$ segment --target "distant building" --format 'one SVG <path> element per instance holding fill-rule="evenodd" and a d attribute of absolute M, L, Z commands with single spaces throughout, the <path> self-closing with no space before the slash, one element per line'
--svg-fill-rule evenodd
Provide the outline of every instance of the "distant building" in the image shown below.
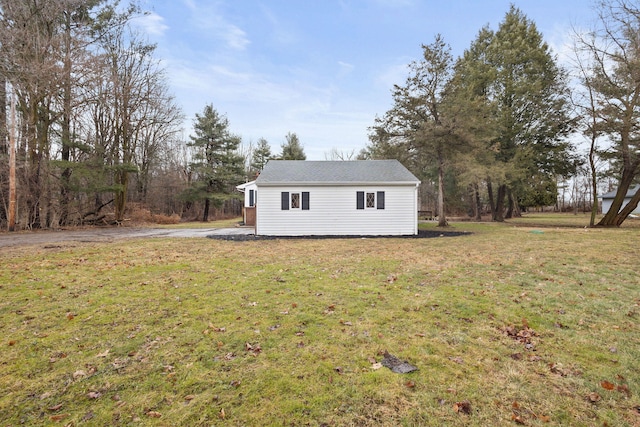
<path fill-rule="evenodd" d="M 602 209 L 603 215 L 607 213 L 611 207 L 613 200 L 615 197 L 617 190 L 614 190 L 601 196 L 600 197 L 602 201 Z M 623 204 L 622 208 L 630 201 L 633 196 L 638 190 L 640 186 L 636 185 L 637 186 L 630 187 L 626 195 Z M 640 214 L 640 203 L 632 213 L 635 214 Z"/>

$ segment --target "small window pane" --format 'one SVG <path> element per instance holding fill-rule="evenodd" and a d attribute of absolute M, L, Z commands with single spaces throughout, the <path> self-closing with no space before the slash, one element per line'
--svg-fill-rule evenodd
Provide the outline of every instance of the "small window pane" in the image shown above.
<path fill-rule="evenodd" d="M 300 208 L 300 194 L 298 193 L 292 193 L 291 196 L 291 207 L 292 209 L 296 209 Z"/>
<path fill-rule="evenodd" d="M 366 196 L 366 207 L 369 208 L 374 208 L 375 206 L 375 193 L 367 193 Z"/>

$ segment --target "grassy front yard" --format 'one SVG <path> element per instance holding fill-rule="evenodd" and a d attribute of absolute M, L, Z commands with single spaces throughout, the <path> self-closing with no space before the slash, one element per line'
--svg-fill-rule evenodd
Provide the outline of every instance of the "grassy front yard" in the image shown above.
<path fill-rule="evenodd" d="M 6 250 L 0 253 L 0 323 L 2 354 L 0 368 L 0 420 L 2 425 L 83 425 L 198 426 L 202 425 L 385 426 L 591 425 L 628 426 L 640 425 L 640 328 L 639 229 L 527 228 L 493 224 L 457 224 L 454 229 L 474 232 L 472 236 L 428 239 L 356 239 L 232 242 L 203 239 L 149 239 L 100 244 L 77 243 Z M 379 365 L 385 350 L 419 368 L 415 373 L 397 374 Z"/>

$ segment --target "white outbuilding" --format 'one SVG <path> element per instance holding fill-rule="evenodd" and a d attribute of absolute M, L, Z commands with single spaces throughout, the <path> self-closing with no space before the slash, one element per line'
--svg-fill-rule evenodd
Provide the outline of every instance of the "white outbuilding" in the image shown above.
<path fill-rule="evenodd" d="M 255 182 L 256 194 L 260 194 L 259 201 L 255 203 L 256 213 L 256 235 L 284 236 L 327 235 L 373 236 L 394 235 L 414 235 L 418 233 L 418 188 L 420 181 L 397 160 L 335 161 L 313 161 L 269 160 Z"/>
<path fill-rule="evenodd" d="M 606 214 L 610 209 L 617 192 L 616 189 L 601 196 L 602 212 Z M 623 202 L 622 207 L 626 206 L 631 200 L 634 194 L 639 190 L 640 190 L 640 186 L 633 186 L 629 188 L 626 194 Z M 633 210 L 632 214 L 636 215 L 640 214 L 640 204 Z"/>

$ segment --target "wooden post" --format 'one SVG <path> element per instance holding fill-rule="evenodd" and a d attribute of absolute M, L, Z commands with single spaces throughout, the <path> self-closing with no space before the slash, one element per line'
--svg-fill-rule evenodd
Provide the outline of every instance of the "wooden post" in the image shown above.
<path fill-rule="evenodd" d="M 11 128 L 9 138 L 9 197 L 8 222 L 8 231 L 11 232 L 15 231 L 16 215 L 16 150 L 16 125 L 15 102 L 15 95 L 12 90 L 11 99 Z"/>

